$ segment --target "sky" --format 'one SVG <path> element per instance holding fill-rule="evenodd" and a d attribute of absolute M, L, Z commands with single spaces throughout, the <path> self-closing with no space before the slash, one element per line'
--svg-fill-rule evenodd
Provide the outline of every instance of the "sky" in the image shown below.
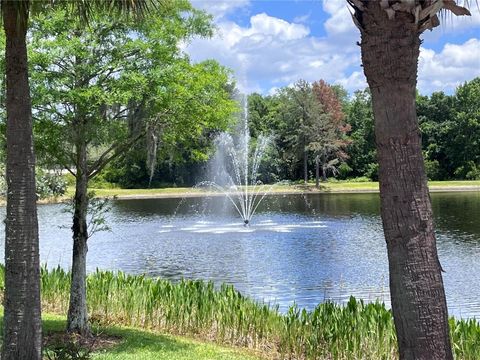
<path fill-rule="evenodd" d="M 193 5 L 212 14 L 217 30 L 212 39 L 194 39 L 185 47 L 192 60 L 196 62 L 212 58 L 234 70 L 238 88 L 245 93 L 258 92 L 264 94 L 273 94 L 277 88 L 290 85 L 301 79 L 311 82 L 322 79 L 332 84 L 341 84 L 351 93 L 367 86 L 361 67 L 360 48 L 356 44 L 360 39 L 359 30 L 354 26 L 345 0 L 192 0 Z M 480 10 L 473 5 L 471 17 L 447 16 L 442 25 L 431 32 L 427 30 L 422 36 L 423 40 L 419 62 L 418 86 L 420 93 L 428 95 L 437 90 L 452 94 L 457 86 L 480 75 Z"/>

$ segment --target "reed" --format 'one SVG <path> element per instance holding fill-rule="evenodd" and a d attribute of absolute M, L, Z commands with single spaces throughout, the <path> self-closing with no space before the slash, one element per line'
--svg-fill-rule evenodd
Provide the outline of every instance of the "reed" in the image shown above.
<path fill-rule="evenodd" d="M 388 359 L 398 358 L 392 314 L 380 303 L 365 303 L 352 297 L 344 307 L 330 302 L 320 304 L 310 312 L 293 305 L 286 313 L 279 312 L 278 308 L 245 297 L 228 284 L 217 288 L 211 282 L 184 280 L 174 283 L 163 279 L 98 270 L 88 276 L 87 283 L 88 304 L 91 320 L 101 324 L 118 324 L 196 336 L 222 343 L 227 343 L 259 349 L 269 357 L 281 359 Z M 65 314 L 67 310 L 70 281 L 70 274 L 59 267 L 52 270 L 41 269 L 43 311 Z M 452 318 L 450 324 L 454 351 L 457 359 L 480 359 L 480 324 L 475 320 L 456 320 Z M 0 292 L 4 289 L 3 278 L 4 268 L 0 265 Z"/>

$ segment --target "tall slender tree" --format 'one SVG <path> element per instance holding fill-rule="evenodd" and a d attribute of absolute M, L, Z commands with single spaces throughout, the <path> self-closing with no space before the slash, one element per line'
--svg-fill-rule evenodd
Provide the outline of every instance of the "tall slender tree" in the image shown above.
<path fill-rule="evenodd" d="M 6 75 L 7 151 L 6 155 L 7 205 L 5 248 L 5 278 L 3 359 L 41 359 L 41 318 L 38 228 L 36 205 L 35 172 L 35 159 L 33 147 L 31 102 L 29 89 L 27 51 L 25 39 L 28 25 L 29 2 L 2 1 L 3 22 L 6 39 Z"/>
<path fill-rule="evenodd" d="M 449 335 L 448 315 L 440 264 L 437 253 L 431 206 L 421 147 L 421 139 L 415 107 L 416 86 L 421 32 L 439 26 L 438 11 L 448 10 L 457 15 L 469 15 L 469 10 L 459 6 L 452 0 L 347 0 L 354 10 L 352 17 L 361 33 L 361 48 L 363 68 L 372 94 L 379 173 L 381 204 L 381 213 L 389 260 L 391 300 L 401 359 L 453 359 Z"/>
<path fill-rule="evenodd" d="M 26 38 L 30 11 L 48 11 L 49 6 L 69 6 L 86 20 L 95 10 L 110 11 L 114 10 L 126 13 L 142 13 L 147 10 L 149 4 L 154 4 L 158 0 L 102 0 L 82 1 L 52 0 L 43 2 L 39 1 L 35 2 L 27 0 L 1 0 L 1 6 L 6 42 L 5 54 L 6 60 L 7 160 L 7 204 L 5 254 L 5 262 L 4 337 L 2 353 L 2 359 L 42 359 L 42 349 L 39 258 L 38 229 L 35 188 L 35 156 L 33 148 L 32 123 L 32 115 L 29 84 Z"/>
<path fill-rule="evenodd" d="M 91 207 L 87 190 L 89 182 L 114 160 L 122 158 L 135 145 L 145 138 L 149 145 L 152 171 L 156 168 L 156 152 L 167 143 L 175 142 L 176 148 L 182 142 L 175 134 L 180 132 L 183 139 L 191 138 L 192 142 L 209 129 L 225 130 L 234 104 L 226 90 L 230 72 L 212 60 L 192 65 L 186 55 L 179 49 L 178 44 L 194 36 L 207 36 L 211 35 L 210 17 L 194 8 L 187 2 L 176 1 L 175 6 L 154 10 L 141 24 L 131 20 L 113 18 L 107 14 L 98 14 L 90 20 L 88 28 L 81 28 L 82 21 L 69 15 L 65 8 L 36 16 L 32 19 L 31 54 L 30 61 L 36 71 L 31 77 L 35 114 L 36 143 L 39 159 L 66 168 L 76 179 L 73 209 L 73 237 L 72 280 L 67 325 L 67 330 L 89 336 L 86 283 L 86 264 L 89 239 L 92 234 L 87 215 Z"/>

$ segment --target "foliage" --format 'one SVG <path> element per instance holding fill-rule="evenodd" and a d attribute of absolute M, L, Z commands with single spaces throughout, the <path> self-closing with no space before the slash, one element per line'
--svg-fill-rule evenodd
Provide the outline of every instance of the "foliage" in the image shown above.
<path fill-rule="evenodd" d="M 52 197 L 57 197 L 61 196 L 65 194 L 67 189 L 67 183 L 63 176 L 57 173 L 47 172 L 41 170 L 37 170 L 36 177 L 36 182 L 37 198 L 42 199 Z"/>
<path fill-rule="evenodd" d="M 36 177 L 36 194 L 38 199 L 42 199 L 54 197 L 59 197 L 65 194 L 67 189 L 67 182 L 64 177 L 60 174 L 55 172 L 48 172 L 37 168 Z M 6 194 L 7 188 L 5 177 L 5 166 L 0 163 L 0 196 L 5 198 Z"/>
<path fill-rule="evenodd" d="M 108 231 L 112 230 L 108 224 L 107 219 L 108 214 L 111 210 L 111 200 L 116 198 L 116 196 L 110 197 L 96 197 L 95 191 L 89 191 L 87 195 L 88 200 L 87 213 L 87 231 L 88 237 L 92 237 L 96 232 Z M 75 200 L 72 198 L 70 202 L 69 202 L 62 211 L 66 213 L 70 213 L 74 217 L 75 209 Z"/>
<path fill-rule="evenodd" d="M 352 170 L 351 176 L 366 176 L 373 180 L 377 179 L 376 153 L 375 144 L 373 112 L 372 107 L 370 90 L 366 89 L 362 91 L 356 91 L 351 101 L 348 106 L 347 115 L 347 122 L 351 127 L 351 131 L 349 135 L 350 139 L 350 143 L 347 147 L 346 151 L 349 156 L 347 163 Z"/>
<path fill-rule="evenodd" d="M 166 280 L 96 270 L 88 279 L 88 304 L 92 319 L 103 324 L 118 324 L 199 336 L 207 336 L 219 342 L 232 343 L 281 354 L 283 358 L 295 358 L 312 359 L 325 358 L 346 359 L 367 358 L 374 359 L 397 358 L 396 341 L 392 315 L 381 303 L 365 303 L 352 297 L 344 307 L 327 301 L 311 311 L 300 309 L 294 305 L 285 313 L 280 313 L 277 308 L 253 301 L 237 292 L 232 286 L 224 285 L 217 289 L 209 282 L 183 280 L 174 284 Z M 44 310 L 64 313 L 68 305 L 68 294 L 70 274 L 59 268 L 48 271 L 42 268 L 42 298 Z M 480 340 L 480 324 L 475 320 L 452 320 L 450 326 L 456 359 L 476 359 Z M 4 267 L 0 267 L 0 291 L 4 290 L 3 275 Z"/>
<path fill-rule="evenodd" d="M 346 179 L 353 170 L 347 163 L 343 163 L 338 166 L 338 175 L 340 179 Z"/>
<path fill-rule="evenodd" d="M 83 345 L 80 338 L 77 334 L 71 334 L 67 337 L 55 338 L 54 341 L 48 343 L 48 344 L 44 349 L 44 353 L 47 360 L 87 360 L 91 359 L 91 355 L 92 349 Z"/>
<path fill-rule="evenodd" d="M 425 159 L 425 170 L 428 180 L 432 180 L 440 178 L 440 163 L 436 160 L 431 160 L 427 159 Z"/>
<path fill-rule="evenodd" d="M 430 97 L 422 96 L 417 96 L 417 109 L 423 137 L 423 145 L 426 159 L 430 161 L 437 161 L 439 165 L 437 176 L 434 180 L 457 179 L 477 179 L 479 174 L 477 169 L 480 165 L 480 78 L 476 78 L 458 87 L 454 95 L 447 95 L 442 92 L 433 93 Z"/>
<path fill-rule="evenodd" d="M 208 133 L 219 128 L 223 130 L 233 108 L 226 89 L 230 73 L 212 60 L 192 65 L 177 45 L 195 35 L 209 35 L 212 31 L 206 14 L 193 9 L 186 1 L 179 1 L 173 6 L 159 9 L 140 24 L 133 21 L 119 20 L 99 14 L 94 17 L 86 28 L 63 10 L 52 11 L 47 14 L 37 16 L 32 23 L 31 50 L 30 56 L 32 67 L 32 92 L 34 104 L 36 143 L 41 163 L 60 165 L 72 171 L 77 160 L 76 153 L 82 141 L 88 146 L 88 177 L 93 177 L 113 160 L 125 157 L 126 151 L 148 134 L 154 149 L 171 155 L 174 150 L 183 149 L 180 158 L 187 152 L 191 153 L 190 157 L 197 161 L 205 158 L 204 149 L 209 147 Z M 146 151 L 144 142 L 142 152 Z"/>
<path fill-rule="evenodd" d="M 468 179 L 480 179 L 480 173 L 480 86 L 480 77 L 460 85 L 453 96 L 438 92 L 428 96 L 417 95 L 417 110 L 422 139 L 422 144 L 427 175 L 430 180 Z M 313 122 L 317 128 L 302 125 L 302 121 L 298 120 L 298 112 L 291 104 L 289 97 L 296 91 L 295 87 L 280 89 L 275 95 L 263 96 L 255 93 L 249 97 L 249 112 L 251 133 L 255 138 L 259 133 L 274 132 L 276 154 L 267 158 L 265 162 L 273 178 L 280 179 L 296 180 L 302 176 L 300 132 L 312 136 L 323 134 L 310 144 L 311 149 L 328 139 L 328 128 L 322 128 L 321 122 Z M 349 131 L 340 131 L 335 139 L 340 142 L 343 150 L 333 158 L 339 158 L 340 162 L 337 168 L 340 178 L 355 177 L 367 177 L 375 182 L 378 178 L 378 167 L 376 156 L 373 115 L 370 89 L 358 91 L 349 99 L 341 88 L 318 81 L 312 87 L 328 89 L 332 92 L 320 96 L 320 101 L 323 105 L 322 111 L 329 115 L 331 123 L 335 123 L 334 119 L 344 116 L 343 125 L 348 123 Z M 326 165 L 332 159 L 327 157 Z M 309 166 L 313 165 L 311 160 Z"/>
<path fill-rule="evenodd" d="M 273 135 L 274 143 L 262 165 L 270 179 L 283 180 L 296 180 L 301 174 L 305 178 L 309 177 L 308 167 L 314 163 L 320 161 L 325 172 L 330 171 L 336 172 L 336 166 L 345 156 L 343 149 L 345 145 L 344 133 L 349 130 L 344 123 L 344 115 L 341 101 L 337 98 L 337 94 L 344 94 L 342 88 L 338 87 L 334 88 L 322 81 L 311 84 L 301 79 L 291 87 L 285 87 L 278 90 L 276 94 L 264 97 L 258 94 L 249 95 L 249 121 L 250 131 L 253 138 L 266 133 Z"/>

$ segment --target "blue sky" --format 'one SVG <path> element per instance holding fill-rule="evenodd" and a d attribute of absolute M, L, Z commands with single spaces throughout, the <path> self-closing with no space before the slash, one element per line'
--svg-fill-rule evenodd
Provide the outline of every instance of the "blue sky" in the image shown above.
<path fill-rule="evenodd" d="M 289 85 L 300 79 L 311 81 L 323 79 L 331 83 L 341 84 L 351 92 L 365 87 L 366 83 L 360 65 L 360 50 L 356 43 L 360 38 L 359 32 L 352 23 L 345 0 L 192 0 L 194 6 L 201 8 L 214 15 L 218 33 L 211 39 L 194 39 L 186 48 L 193 61 L 198 61 L 213 58 L 234 70 L 239 88 L 244 92 L 273 93 L 277 88 Z M 424 34 L 419 65 L 418 88 L 425 95 L 437 90 L 452 93 L 457 85 L 480 75 L 480 10 L 474 7 L 472 11 L 472 17 L 448 17 L 443 25 Z"/>

